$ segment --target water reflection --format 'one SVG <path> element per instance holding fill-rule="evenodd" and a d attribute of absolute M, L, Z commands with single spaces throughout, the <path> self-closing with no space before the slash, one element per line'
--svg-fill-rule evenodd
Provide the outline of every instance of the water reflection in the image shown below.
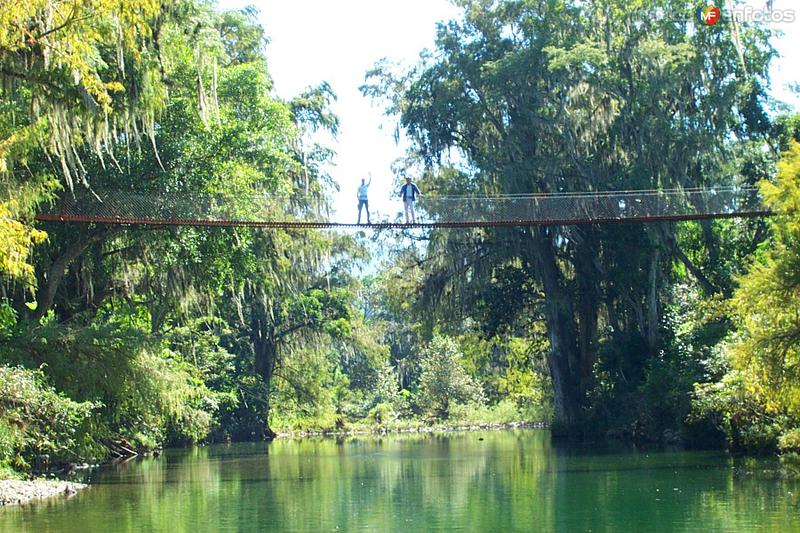
<path fill-rule="evenodd" d="M 553 446 L 546 431 L 525 431 L 328 439 L 280 440 L 273 443 L 220 446 L 169 451 L 158 459 L 139 461 L 94 472 L 93 487 L 70 500 L 0 510 L 0 531 L 84 533 L 96 532 L 327 531 L 800 531 L 799 483 L 760 474 L 768 462 L 738 463 L 722 454 L 705 452 L 653 453 L 612 452 Z"/>

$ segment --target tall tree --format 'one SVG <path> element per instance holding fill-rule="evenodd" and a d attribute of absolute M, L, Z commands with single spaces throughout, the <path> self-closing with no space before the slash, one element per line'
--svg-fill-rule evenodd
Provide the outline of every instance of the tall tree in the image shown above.
<path fill-rule="evenodd" d="M 30 247 L 43 237 L 25 224 L 40 201 L 50 198 L 53 188 L 61 183 L 71 188 L 75 182 L 87 184 L 87 173 L 79 152 L 82 146 L 90 146 L 97 155 L 110 163 L 115 160 L 113 145 L 120 134 L 131 140 L 143 132 L 153 140 L 155 119 L 164 107 L 166 91 L 161 51 L 162 33 L 173 31 L 179 12 L 189 4 L 181 1 L 119 0 L 34 0 L 30 2 L 4 2 L 0 10 L 0 114 L 0 208 L 4 213 L 0 228 L 0 251 L 15 259 L 0 266 L 2 275 L 20 276 L 31 282 L 30 269 L 25 266 Z M 47 160 L 35 152 L 47 154 Z"/>
<path fill-rule="evenodd" d="M 35 250 L 38 285 L 35 310 L 25 305 L 29 297 L 19 283 L 10 290 L 17 312 L 33 330 L 46 322 L 69 338 L 67 323 L 76 328 L 88 324 L 87 335 L 98 322 L 102 331 L 121 315 L 129 314 L 142 344 L 165 347 L 166 359 L 188 357 L 180 362 L 212 383 L 223 382 L 232 389 L 227 407 L 251 401 L 253 391 L 267 392 L 253 404 L 262 405 L 260 435 L 272 435 L 267 424 L 274 375 L 290 380 L 282 364 L 296 351 L 326 335 L 345 336 L 349 295 L 324 277 L 334 248 L 331 236 L 315 231 L 288 232 L 279 230 L 118 227 L 90 225 L 80 231 L 54 223 L 46 225 L 50 240 Z M 176 4 L 176 12 L 164 7 L 157 20 L 173 17 L 158 33 L 159 53 L 155 71 L 169 86 L 169 97 L 154 120 L 151 143 L 142 142 L 134 133 L 119 136 L 111 146 L 76 143 L 72 150 L 82 172 L 91 176 L 91 187 L 122 189 L 136 195 L 214 197 L 232 211 L 250 212 L 254 198 L 273 199 L 264 209 L 277 209 L 283 214 L 327 209 L 327 177 L 321 169 L 332 152 L 303 140 L 305 130 L 317 127 L 336 128 L 337 120 L 327 107 L 334 94 L 326 84 L 307 91 L 289 103 L 272 96 L 272 83 L 262 52 L 264 35 L 252 11 L 216 15 L 206 3 L 189 1 Z M 202 373 L 215 365 L 233 368 L 238 382 Z M 43 150 L 30 153 L 28 167 L 47 167 L 50 161 Z M 204 353 L 197 354 L 195 338 L 203 339 Z M 140 363 L 135 348 L 129 354 L 133 365 Z M 79 346 L 69 352 L 81 356 Z"/>
<path fill-rule="evenodd" d="M 466 172 L 441 175 L 429 183 L 428 188 L 499 194 L 697 186 L 731 182 L 725 164 L 732 138 L 763 137 L 765 117 L 760 104 L 771 52 L 766 31 L 756 26 L 744 29 L 742 56 L 726 26 L 698 27 L 691 21 L 696 6 L 678 0 L 649 0 L 637 3 L 637 9 L 619 0 L 603 0 L 591 3 L 554 0 L 497 3 L 463 0 L 464 18 L 439 26 L 435 53 L 424 55 L 419 65 L 398 77 L 379 64 L 364 92 L 389 98 L 388 112 L 396 112 L 424 162 L 433 167 L 448 163 L 447 152 L 454 148 L 466 163 Z M 544 227 L 477 231 L 468 238 L 454 232 L 434 239 L 435 245 L 452 254 L 443 266 L 450 275 L 439 279 L 462 277 L 474 285 L 480 279 L 491 284 L 498 269 L 511 265 L 528 273 L 534 282 L 526 286 L 542 291 L 551 353 L 549 363 L 555 396 L 555 428 L 569 430 L 578 427 L 598 355 L 601 331 L 611 329 L 615 338 L 639 339 L 641 348 L 631 350 L 623 364 L 641 376 L 647 356 L 657 353 L 662 290 L 672 257 L 673 226 L 640 227 Z M 685 17 L 651 17 L 652 12 L 685 13 Z"/>

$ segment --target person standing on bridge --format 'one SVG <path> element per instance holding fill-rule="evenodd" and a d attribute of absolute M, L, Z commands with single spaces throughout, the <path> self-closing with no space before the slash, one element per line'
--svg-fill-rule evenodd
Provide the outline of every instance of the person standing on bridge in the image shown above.
<path fill-rule="evenodd" d="M 366 209 L 367 224 L 370 225 L 370 216 L 368 204 L 368 188 L 371 183 L 371 173 L 369 173 L 369 181 L 365 183 L 365 181 L 362 177 L 361 184 L 358 188 L 357 199 L 358 197 L 358 220 L 357 224 L 361 224 L 361 219 L 362 207 Z"/>
<path fill-rule="evenodd" d="M 421 196 L 422 194 L 416 184 L 413 183 L 410 177 L 406 177 L 406 183 L 400 188 L 400 196 L 404 202 L 405 220 L 405 224 L 416 223 L 414 204 L 417 196 Z"/>

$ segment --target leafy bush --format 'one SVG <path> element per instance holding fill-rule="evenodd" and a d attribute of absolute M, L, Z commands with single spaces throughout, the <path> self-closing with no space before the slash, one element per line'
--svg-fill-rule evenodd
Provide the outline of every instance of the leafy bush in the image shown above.
<path fill-rule="evenodd" d="M 16 457 L 15 450 L 21 449 L 22 436 L 21 432 L 11 426 L 5 418 L 0 419 L 0 465 L 11 465 Z"/>
<path fill-rule="evenodd" d="M 12 335 L 17 322 L 17 315 L 13 308 L 6 302 L 0 302 L 0 340 L 8 338 Z"/>
<path fill-rule="evenodd" d="M 264 423 L 264 414 L 267 408 L 267 389 L 262 380 L 255 376 L 241 375 L 236 396 L 226 396 L 220 405 L 219 414 L 219 424 L 221 431 L 219 437 L 232 439 L 236 441 L 247 441 L 263 439 Z"/>
<path fill-rule="evenodd" d="M 416 400 L 421 409 L 430 416 L 446 420 L 450 415 L 450 410 L 453 405 L 469 403 L 484 404 L 484 396 L 479 384 L 469 375 L 461 364 L 462 355 L 453 339 L 439 336 L 435 336 L 427 348 L 423 352 L 421 367 L 420 382 Z"/>
<path fill-rule="evenodd" d="M 47 383 L 43 373 L 16 367 L 0 366 L 0 466 L 22 468 L 41 466 L 45 463 L 56 464 L 95 456 L 102 451 L 87 433 L 86 421 L 100 405 L 94 402 L 75 402 L 59 393 Z"/>
<path fill-rule="evenodd" d="M 549 348 L 549 342 L 542 322 L 536 322 L 530 327 L 526 337 L 519 337 L 508 334 L 497 334 L 489 338 L 476 333 L 466 333 L 459 336 L 457 341 L 464 356 L 463 365 L 470 375 L 480 382 L 488 402 L 493 404 L 506 399 L 513 399 L 520 409 L 540 408 L 552 402 L 552 389 L 546 359 Z"/>
<path fill-rule="evenodd" d="M 745 388 L 747 380 L 739 371 L 732 371 L 719 382 L 695 385 L 692 418 L 709 418 L 726 434 L 729 447 L 735 451 L 762 452 L 772 452 L 776 447 L 785 418 L 769 412 L 762 398 Z"/>
<path fill-rule="evenodd" d="M 493 406 L 489 406 L 479 403 L 458 404 L 453 406 L 450 413 L 451 420 L 468 425 L 487 424 L 504 424 L 520 421 L 522 417 L 516 402 L 510 399 L 506 399 Z"/>
<path fill-rule="evenodd" d="M 795 428 L 787 431 L 779 437 L 778 445 L 782 452 L 800 452 L 800 428 Z"/>
<path fill-rule="evenodd" d="M 790 451 L 798 446 L 798 427 L 800 423 L 800 321 L 796 318 L 800 305 L 800 223 L 800 144 L 791 140 L 779 164 L 775 183 L 761 182 L 761 191 L 768 206 L 776 212 L 784 215 L 773 220 L 773 239 L 763 244 L 747 274 L 738 279 L 739 285 L 729 303 L 731 318 L 738 328 L 723 346 L 730 369 L 721 381 L 697 387 L 695 397 L 696 412 L 714 414 L 732 446 L 751 451 L 771 451 L 779 446 Z"/>
<path fill-rule="evenodd" d="M 97 441 L 123 439 L 143 449 L 162 445 L 170 439 L 176 443 L 195 442 L 206 437 L 211 427 L 211 413 L 215 413 L 217 404 L 213 393 L 205 386 L 197 368 L 164 346 L 163 342 L 150 336 L 137 317 L 112 314 L 83 324 L 77 319 L 68 324 L 60 324 L 51 319 L 35 322 L 19 322 L 13 335 L 2 347 L 0 354 L 4 361 L 30 368 L 40 368 L 55 388 L 78 402 L 88 402 L 96 407 L 96 415 L 88 422 Z"/>
<path fill-rule="evenodd" d="M 379 427 L 382 427 L 395 418 L 394 413 L 394 409 L 392 405 L 388 403 L 379 403 L 371 409 L 367 417 L 370 422 Z"/>

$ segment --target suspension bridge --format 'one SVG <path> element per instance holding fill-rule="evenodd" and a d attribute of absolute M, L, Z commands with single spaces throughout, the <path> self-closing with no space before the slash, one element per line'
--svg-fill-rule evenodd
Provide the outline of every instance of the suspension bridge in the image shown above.
<path fill-rule="evenodd" d="M 420 197 L 417 203 L 417 221 L 410 225 L 400 219 L 361 224 L 355 222 L 356 208 L 344 219 L 332 220 L 326 210 L 324 199 L 292 195 L 256 194 L 233 196 L 198 196 L 182 193 L 147 193 L 117 190 L 83 191 L 65 195 L 48 210 L 35 216 L 40 221 L 160 226 L 300 228 L 426 228 L 602 224 L 609 223 L 678 221 L 716 218 L 759 217 L 771 215 L 754 187 L 716 187 L 618 191 L 568 192 L 482 196 L 438 196 L 432 194 Z"/>

